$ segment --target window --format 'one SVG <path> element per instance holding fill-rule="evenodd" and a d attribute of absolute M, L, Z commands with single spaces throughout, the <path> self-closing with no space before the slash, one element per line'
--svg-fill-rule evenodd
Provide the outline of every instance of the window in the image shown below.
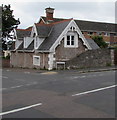
<path fill-rule="evenodd" d="M 40 65 L 40 56 L 33 56 L 33 65 L 41 66 Z"/>
<path fill-rule="evenodd" d="M 72 35 L 67 35 L 67 46 L 74 46 L 74 36 Z"/>
<path fill-rule="evenodd" d="M 72 31 L 75 31 L 75 27 L 70 27 L 71 32 Z"/>
<path fill-rule="evenodd" d="M 74 36 L 71 36 L 71 45 L 74 45 Z"/>
<path fill-rule="evenodd" d="M 70 36 L 67 36 L 67 45 L 70 45 Z"/>
<path fill-rule="evenodd" d="M 102 32 L 97 32 L 97 35 L 102 35 Z"/>
<path fill-rule="evenodd" d="M 110 33 L 107 32 L 103 35 L 107 36 L 110 36 Z"/>

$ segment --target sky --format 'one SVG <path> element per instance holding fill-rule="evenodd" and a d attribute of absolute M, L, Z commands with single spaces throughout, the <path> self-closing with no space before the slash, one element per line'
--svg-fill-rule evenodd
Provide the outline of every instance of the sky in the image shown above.
<path fill-rule="evenodd" d="M 7 5 L 9 4 L 11 5 L 11 9 L 14 10 L 13 14 L 17 20 L 19 18 L 21 23 L 19 26 L 19 28 L 24 29 L 30 26 L 39 21 L 40 17 L 41 16 L 45 16 L 45 8 L 50 7 L 54 8 L 55 9 L 54 13 L 54 17 L 57 18 L 73 18 L 79 20 L 95 21 L 100 22 L 115 23 L 115 4 L 116 0 L 72 0 L 72 3 L 71 0 L 45 0 L 24 0 L 17 0 L 17 3 L 16 0 L 1 0 L 0 3 L 1 4 Z"/>

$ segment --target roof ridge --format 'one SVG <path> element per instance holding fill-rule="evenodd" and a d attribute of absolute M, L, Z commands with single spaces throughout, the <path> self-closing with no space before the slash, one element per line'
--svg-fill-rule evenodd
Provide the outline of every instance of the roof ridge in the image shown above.
<path fill-rule="evenodd" d="M 31 28 L 26 28 L 28 29 L 17 29 L 15 30 L 22 31 L 31 31 Z"/>
<path fill-rule="evenodd" d="M 50 26 L 61 23 L 73 20 L 73 18 L 69 19 L 64 19 L 61 21 L 54 22 L 49 24 L 39 23 L 35 23 L 35 25 L 40 26 Z"/>
<path fill-rule="evenodd" d="M 111 24 L 115 25 L 117 23 L 113 23 L 103 22 L 93 21 L 83 20 L 73 19 L 76 21 L 80 21 L 93 23 L 106 24 Z"/>
<path fill-rule="evenodd" d="M 98 21 L 100 22 L 96 21 L 94 21 L 90 20 L 92 21 L 88 20 L 81 20 L 75 19 L 73 20 L 80 21 L 88 22 L 99 23 L 103 23 L 108 24 L 112 24 L 116 25 L 117 23 L 104 22 Z M 67 20 L 65 18 L 53 18 L 56 19 L 60 19 Z M 47 18 L 43 16 L 42 16 L 40 17 Z"/>

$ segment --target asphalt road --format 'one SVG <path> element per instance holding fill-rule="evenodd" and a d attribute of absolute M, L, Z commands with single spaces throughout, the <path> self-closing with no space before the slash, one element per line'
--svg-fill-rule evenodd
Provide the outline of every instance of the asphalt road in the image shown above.
<path fill-rule="evenodd" d="M 49 71 L 51 72 L 42 71 L 30 72 L 26 70 L 22 70 L 8 69 L 10 70 L 4 69 L 3 72 L 2 78 L 3 78 L 2 88 L 3 98 L 2 96 L 3 104 L 3 110 L 0 114 L 3 118 L 114 118 L 115 116 L 115 86 L 116 88 L 115 79 L 115 71 L 100 72 L 84 73 L 79 73 L 76 71 L 61 71 L 57 72 L 56 70 L 55 72 Z"/>

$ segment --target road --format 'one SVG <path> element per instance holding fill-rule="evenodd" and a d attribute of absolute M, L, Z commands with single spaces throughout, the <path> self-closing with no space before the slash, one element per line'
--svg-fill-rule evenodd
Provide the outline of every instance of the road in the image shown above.
<path fill-rule="evenodd" d="M 77 71 L 52 71 L 48 72 L 46 71 L 42 71 L 30 72 L 26 70 L 15 71 L 15 69 L 4 69 L 3 72 L 2 79 L 3 77 L 2 89 L 3 95 L 2 100 L 3 98 L 3 110 L 0 114 L 3 118 L 114 118 L 115 116 L 115 90 L 116 86 L 115 81 L 115 71 L 96 72 L 86 73 L 80 73 L 76 70 Z"/>

